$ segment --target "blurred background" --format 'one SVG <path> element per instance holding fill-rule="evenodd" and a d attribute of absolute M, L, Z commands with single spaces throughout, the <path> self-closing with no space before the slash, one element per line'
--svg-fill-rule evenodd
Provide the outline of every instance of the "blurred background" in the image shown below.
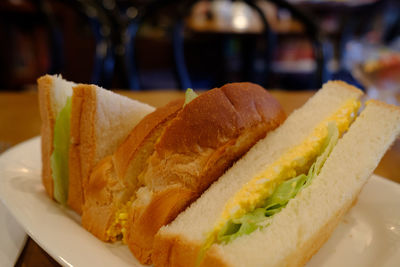
<path fill-rule="evenodd" d="M 78 82 L 98 84 L 106 88 L 137 90 L 160 89 L 207 89 L 222 85 L 227 82 L 252 81 L 265 87 L 292 90 L 316 89 L 325 81 L 331 79 L 341 79 L 364 88 L 370 88 L 371 95 L 383 89 L 387 92 L 398 90 L 400 81 L 400 1 L 396 0 L 256 0 L 232 1 L 226 0 L 52 0 L 0 0 L 0 90 L 25 90 L 33 87 L 39 75 L 60 73 L 64 78 Z"/>
<path fill-rule="evenodd" d="M 220 86 L 228 82 L 251 81 L 273 90 L 273 95 L 281 102 L 288 113 L 302 105 L 313 93 L 305 90 L 316 90 L 327 80 L 342 79 L 367 91 L 368 96 L 399 105 L 400 94 L 400 0 L 196 0 L 0 0 L 0 153 L 13 145 L 40 134 L 40 120 L 37 100 L 36 79 L 43 74 L 61 74 L 66 79 L 80 83 L 93 83 L 109 89 L 124 89 L 118 92 L 155 106 L 159 106 L 181 95 L 186 88 L 207 89 Z M 60 266 L 41 249 L 31 238 L 27 243 L 15 266 Z M 383 159 L 375 173 L 399 183 L 400 164 L 400 140 L 398 139 Z M 22 238 L 19 245 L 14 238 L 15 256 L 10 256 L 10 262 L 15 262 L 26 239 Z M 20 237 L 25 235 L 21 228 Z"/>

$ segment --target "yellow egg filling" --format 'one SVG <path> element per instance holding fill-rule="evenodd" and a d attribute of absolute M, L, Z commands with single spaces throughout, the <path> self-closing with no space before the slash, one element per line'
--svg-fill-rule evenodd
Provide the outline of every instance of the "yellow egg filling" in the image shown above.
<path fill-rule="evenodd" d="M 125 235 L 126 231 L 126 227 L 128 219 L 128 214 L 130 206 L 132 205 L 133 199 L 131 199 L 131 200 L 124 204 L 118 211 L 115 215 L 114 221 L 113 221 L 111 225 L 106 232 L 108 239 L 112 242 L 114 242 L 118 240 L 122 240 L 123 243 L 126 243 L 126 237 Z"/>
<path fill-rule="evenodd" d="M 273 193 L 276 187 L 284 181 L 297 176 L 302 173 L 307 172 L 311 165 L 321 153 L 326 139 L 328 135 L 328 124 L 332 122 L 336 123 L 340 136 L 347 130 L 354 119 L 361 102 L 355 99 L 348 101 L 335 113 L 322 121 L 302 143 L 294 147 L 285 153 L 273 163 L 243 186 L 241 190 L 236 193 L 226 204 L 220 217 L 212 231 L 211 236 L 215 236 L 220 230 L 229 220 L 238 218 L 258 207 L 259 204 Z M 209 237 L 208 240 L 216 240 Z"/>

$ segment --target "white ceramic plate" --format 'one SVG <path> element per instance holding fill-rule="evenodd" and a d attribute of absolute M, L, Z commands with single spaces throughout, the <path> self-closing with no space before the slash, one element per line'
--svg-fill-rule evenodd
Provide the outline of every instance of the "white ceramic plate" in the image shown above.
<path fill-rule="evenodd" d="M 27 237 L 22 227 L 21 227 L 7 210 L 5 206 L 0 202 L 0 262 L 0 266 L 14 266 L 25 244 Z"/>
<path fill-rule="evenodd" d="M 69 210 L 58 205 L 47 197 L 41 182 L 40 138 L 34 138 L 11 149 L 0 156 L 0 197 L 18 221 L 35 241 L 62 265 L 67 266 L 141 266 L 130 253 L 127 247 L 120 244 L 107 244 L 98 240 L 81 227 L 79 216 Z M 399 266 L 400 258 L 400 185 L 376 176 L 372 176 L 360 195 L 358 202 L 345 217 L 330 239 L 312 259 L 307 265 L 308 267 L 325 266 Z"/>

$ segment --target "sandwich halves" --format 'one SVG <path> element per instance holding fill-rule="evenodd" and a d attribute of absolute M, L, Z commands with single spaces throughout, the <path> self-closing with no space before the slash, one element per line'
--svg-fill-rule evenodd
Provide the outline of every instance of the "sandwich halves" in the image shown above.
<path fill-rule="evenodd" d="M 85 191 L 85 202 L 82 219 L 83 226 L 103 241 L 114 241 L 120 239 L 126 242 L 137 259 L 143 263 L 151 263 L 151 255 L 153 247 L 153 239 L 160 227 L 170 222 L 193 201 L 215 180 L 253 145 L 270 131 L 279 126 L 286 117 L 279 103 L 262 87 L 249 83 L 233 83 L 206 92 L 189 101 L 178 100 L 146 116 L 134 129 L 113 155 L 102 160 L 93 171 Z"/>
<path fill-rule="evenodd" d="M 133 128 L 144 116 L 153 111 L 153 107 L 103 89 L 94 85 L 78 84 L 66 81 L 59 76 L 46 75 L 38 78 L 39 106 L 42 123 L 41 133 L 42 159 L 42 180 L 48 195 L 59 203 L 66 204 L 77 212 L 81 213 L 83 201 L 83 186 L 86 182 L 92 169 L 98 161 L 104 157 L 113 153 Z"/>
<path fill-rule="evenodd" d="M 363 186 L 388 148 L 400 133 L 400 108 L 372 100 L 368 102 L 359 115 L 361 91 L 342 82 L 328 82 L 302 107 L 292 113 L 282 125 L 256 144 L 189 207 L 170 224 L 161 228 L 155 238 L 152 259 L 155 266 L 303 266 L 329 237 L 333 230 L 347 210 L 352 206 Z"/>

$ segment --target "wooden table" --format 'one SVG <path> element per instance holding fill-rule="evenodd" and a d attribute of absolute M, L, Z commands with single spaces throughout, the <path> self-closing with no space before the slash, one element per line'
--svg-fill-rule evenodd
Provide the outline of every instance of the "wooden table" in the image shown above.
<path fill-rule="evenodd" d="M 32 92 L 16 93 L 0 93 L 0 152 L 16 144 L 40 134 L 40 119 L 38 110 L 37 93 L 33 90 Z M 33 240 L 29 239 L 16 265 L 17 266 L 59 266 L 56 261 L 47 255 Z M 398 139 L 390 150 L 385 155 L 375 172 L 377 174 L 400 183 L 400 142 Z M 179 91 L 164 91 L 134 92 L 120 91 L 118 92 L 140 101 L 148 103 L 156 107 L 161 106 L 171 100 L 181 97 L 183 93 Z M 301 106 L 314 92 L 308 91 L 296 92 L 272 91 L 272 93 L 282 104 L 285 110 L 288 114 L 295 109 Z"/>

